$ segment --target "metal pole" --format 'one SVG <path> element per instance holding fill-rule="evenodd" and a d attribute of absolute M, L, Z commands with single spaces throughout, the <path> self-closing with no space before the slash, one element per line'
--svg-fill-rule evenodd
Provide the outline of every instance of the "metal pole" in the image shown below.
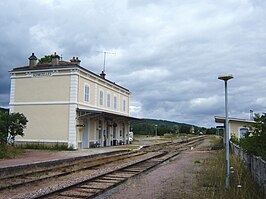
<path fill-rule="evenodd" d="M 230 176 L 230 156 L 229 149 L 230 151 L 229 146 L 229 127 L 228 110 L 228 93 L 227 84 L 227 80 L 225 80 L 225 106 L 226 122 L 226 130 L 225 134 L 226 150 L 226 188 L 230 187 L 229 186 Z"/>
<path fill-rule="evenodd" d="M 105 72 L 105 67 L 106 57 L 106 53 L 108 52 L 104 52 L 104 59 L 103 68 L 103 72 Z"/>
<path fill-rule="evenodd" d="M 226 188 L 230 187 L 229 186 L 230 178 L 230 164 L 229 141 L 229 127 L 228 110 L 228 96 L 227 81 L 234 78 L 232 74 L 228 74 L 226 75 L 222 75 L 218 77 L 219 80 L 223 80 L 225 83 L 225 109 L 226 121 L 225 126 L 226 126 L 225 131 L 225 135 L 226 153 Z"/>

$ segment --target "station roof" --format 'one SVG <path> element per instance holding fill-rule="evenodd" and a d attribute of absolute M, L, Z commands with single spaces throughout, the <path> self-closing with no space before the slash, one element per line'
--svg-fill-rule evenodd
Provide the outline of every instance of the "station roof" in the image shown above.
<path fill-rule="evenodd" d="M 254 120 L 250 120 L 237 118 L 233 118 L 229 117 L 228 120 L 229 118 L 229 122 L 232 121 L 239 122 L 252 123 L 256 122 Z M 218 123 L 225 123 L 226 119 L 224 116 L 215 116 L 215 122 Z"/>
<path fill-rule="evenodd" d="M 113 85 L 125 90 L 126 91 L 130 93 L 129 89 L 128 89 L 117 84 L 105 78 L 103 78 L 99 75 L 83 67 L 78 64 L 76 64 L 66 61 L 59 61 L 58 65 L 53 65 L 52 63 L 38 64 L 37 65 L 33 67 L 29 66 L 23 66 L 14 68 L 10 71 L 8 72 L 12 73 L 28 71 L 34 71 L 32 72 L 39 70 L 47 70 L 51 69 L 53 70 L 62 69 L 70 69 L 74 68 L 82 70 L 89 74 L 94 76 Z"/>

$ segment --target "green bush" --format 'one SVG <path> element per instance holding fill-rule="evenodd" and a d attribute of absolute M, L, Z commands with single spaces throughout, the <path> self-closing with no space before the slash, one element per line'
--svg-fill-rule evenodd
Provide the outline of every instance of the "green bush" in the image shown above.
<path fill-rule="evenodd" d="M 234 143 L 238 145 L 239 145 L 239 142 L 238 138 L 234 135 L 236 134 L 232 134 L 230 140 Z"/>
<path fill-rule="evenodd" d="M 253 131 L 248 133 L 245 137 L 245 138 L 240 139 L 240 143 L 239 144 L 241 148 L 247 151 L 247 152 L 257 156 L 261 156 L 263 158 L 262 159 L 266 160 L 266 113 L 264 113 L 261 115 L 257 114 L 256 113 L 254 118 L 255 122 L 251 127 L 253 130 Z"/>
<path fill-rule="evenodd" d="M 0 159 L 6 159 L 13 158 L 22 153 L 23 153 L 23 149 L 22 151 L 21 149 L 8 144 L 0 144 Z"/>

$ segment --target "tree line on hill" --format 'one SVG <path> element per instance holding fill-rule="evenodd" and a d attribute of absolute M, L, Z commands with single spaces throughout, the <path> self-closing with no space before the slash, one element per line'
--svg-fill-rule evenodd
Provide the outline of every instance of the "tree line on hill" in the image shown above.
<path fill-rule="evenodd" d="M 157 135 L 171 134 L 169 133 L 176 134 L 178 133 L 183 134 L 188 134 L 192 133 L 199 134 L 215 134 L 217 129 L 213 128 L 208 129 L 203 127 L 199 127 L 194 125 L 184 123 L 180 123 L 171 121 L 164 120 L 146 119 L 141 119 L 139 120 L 135 120 L 131 122 L 131 131 L 133 131 L 135 135 L 136 134 L 155 135 L 157 131 Z"/>

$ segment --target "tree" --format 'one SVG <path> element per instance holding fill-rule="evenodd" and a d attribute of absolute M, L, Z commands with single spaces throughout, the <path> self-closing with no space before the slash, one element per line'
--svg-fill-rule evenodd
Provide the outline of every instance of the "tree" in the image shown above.
<path fill-rule="evenodd" d="M 9 143 L 13 144 L 16 136 L 18 135 L 23 136 L 24 136 L 23 130 L 26 128 L 26 125 L 28 121 L 26 117 L 21 113 L 13 113 L 9 114 L 6 112 L 0 112 L 0 139 L 1 144 L 8 143 Z"/>
<path fill-rule="evenodd" d="M 254 119 L 255 123 L 251 126 L 252 131 L 247 133 L 245 136 L 245 138 L 240 139 L 240 146 L 244 149 L 248 151 L 250 153 L 254 155 L 261 156 L 265 161 L 266 159 L 266 113 L 261 114 L 263 115 L 257 114 L 256 113 Z"/>
<path fill-rule="evenodd" d="M 6 143 L 8 134 L 8 123 L 7 125 L 8 121 L 7 119 L 8 117 L 8 112 L 4 111 L 0 111 L 0 144 Z"/>
<path fill-rule="evenodd" d="M 179 133 L 184 134 L 189 134 L 190 132 L 191 127 L 187 125 L 181 125 L 179 129 Z"/>
<path fill-rule="evenodd" d="M 206 130 L 206 134 L 216 134 L 217 130 L 218 129 L 212 127 L 207 129 Z M 203 130 L 202 132 L 204 132 Z"/>
<path fill-rule="evenodd" d="M 252 134 L 255 136 L 265 136 L 266 134 L 266 113 L 264 113 L 261 115 L 256 113 L 254 117 L 254 119 L 255 123 L 251 126 L 253 130 Z"/>
<path fill-rule="evenodd" d="M 38 64 L 42 64 L 49 63 L 52 61 L 52 55 L 45 55 L 45 56 L 39 59 L 38 60 Z"/>

